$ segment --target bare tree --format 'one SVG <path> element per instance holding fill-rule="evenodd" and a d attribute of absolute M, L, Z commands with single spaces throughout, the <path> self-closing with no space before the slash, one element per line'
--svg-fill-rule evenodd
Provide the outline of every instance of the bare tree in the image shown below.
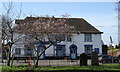
<path fill-rule="evenodd" d="M 74 31 L 74 27 L 72 26 L 67 25 L 66 22 L 69 18 L 68 19 L 68 15 L 62 15 L 61 18 L 55 18 L 54 16 L 50 17 L 49 16 L 43 17 L 33 17 L 33 20 L 24 20 L 24 22 L 20 23 L 17 24 L 17 30 L 15 30 L 19 32 L 17 33 L 21 33 L 27 36 L 29 36 L 33 38 L 37 41 L 38 41 L 42 44 L 44 43 L 42 42 L 48 41 L 49 43 L 49 45 L 43 45 L 43 49 L 44 48 L 42 52 L 38 53 L 38 52 L 36 49 L 37 55 L 37 60 L 35 64 L 35 66 L 38 66 L 38 60 L 41 55 L 49 48 L 55 43 L 61 42 L 61 39 L 66 36 L 70 37 L 72 34 L 70 34 Z"/>
<path fill-rule="evenodd" d="M 15 13 L 13 11 L 13 2 L 8 2 L 7 6 L 4 2 L 3 5 L 3 6 L 5 9 L 4 14 L 3 12 L 1 16 L 2 20 L 2 50 L 5 51 L 5 52 L 7 56 L 7 65 L 10 66 L 11 58 L 12 56 L 13 58 L 12 51 L 13 51 L 12 48 L 13 44 L 18 41 L 19 41 L 19 39 L 21 35 L 20 35 L 16 37 L 14 37 L 14 32 L 13 27 L 14 29 L 15 25 L 13 22 L 15 21 L 15 19 L 20 17 L 21 10 L 19 14 L 15 15 Z M 3 57 L 2 58 L 3 60 Z"/>

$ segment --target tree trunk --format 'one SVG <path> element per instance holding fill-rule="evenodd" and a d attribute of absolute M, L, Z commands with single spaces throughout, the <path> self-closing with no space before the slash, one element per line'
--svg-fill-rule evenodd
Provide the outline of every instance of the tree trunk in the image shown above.
<path fill-rule="evenodd" d="M 35 67 L 39 67 L 38 66 L 39 57 L 37 55 L 37 60 L 35 64 Z"/>
<path fill-rule="evenodd" d="M 35 58 L 33 58 L 33 61 L 35 67 Z"/>
<path fill-rule="evenodd" d="M 4 60 L 3 62 L 4 58 L 3 49 L 2 50 L 2 58 L 1 62 L 4 63 Z"/>
<path fill-rule="evenodd" d="M 39 58 L 49 47 L 53 45 L 52 41 L 51 44 L 47 47 L 43 46 L 44 48 L 44 50 L 39 54 L 38 52 L 37 55 L 37 60 L 35 65 L 37 68 L 38 64 Z"/>
<path fill-rule="evenodd" d="M 38 59 L 35 65 L 35 67 L 38 67 Z"/>
<path fill-rule="evenodd" d="M 11 65 L 12 68 L 14 60 L 14 55 L 12 55 L 12 59 L 10 60 L 12 60 Z"/>
<path fill-rule="evenodd" d="M 8 66 L 10 66 L 11 56 L 11 47 L 13 46 L 10 46 L 10 49 L 8 51 L 7 63 Z"/>
<path fill-rule="evenodd" d="M 10 54 L 8 54 L 7 61 L 7 66 L 10 66 Z"/>

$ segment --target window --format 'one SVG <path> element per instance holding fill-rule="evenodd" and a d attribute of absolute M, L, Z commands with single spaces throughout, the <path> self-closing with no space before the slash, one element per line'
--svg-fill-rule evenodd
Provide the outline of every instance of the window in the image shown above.
<path fill-rule="evenodd" d="M 65 41 L 65 35 L 63 34 L 59 34 L 55 36 L 55 39 L 58 41 Z"/>
<path fill-rule="evenodd" d="M 33 55 L 33 49 L 28 48 L 27 51 L 27 55 Z"/>
<path fill-rule="evenodd" d="M 65 41 L 65 35 L 63 34 L 49 34 L 48 36 L 51 41 Z"/>
<path fill-rule="evenodd" d="M 67 35 L 67 41 L 72 41 L 72 39 L 69 35 L 69 38 Z"/>
<path fill-rule="evenodd" d="M 99 52 L 99 48 L 95 48 L 95 50 L 98 54 Z"/>
<path fill-rule="evenodd" d="M 84 34 L 84 41 L 87 42 L 92 42 L 92 34 Z"/>
<path fill-rule="evenodd" d="M 93 49 L 92 50 L 92 45 L 85 45 L 85 53 L 87 54 L 91 54 L 91 53 Z"/>
<path fill-rule="evenodd" d="M 56 48 L 56 55 L 59 56 L 65 56 L 65 45 L 57 45 Z"/>
<path fill-rule="evenodd" d="M 15 54 L 21 54 L 21 49 L 20 48 L 16 48 L 15 50 Z"/>

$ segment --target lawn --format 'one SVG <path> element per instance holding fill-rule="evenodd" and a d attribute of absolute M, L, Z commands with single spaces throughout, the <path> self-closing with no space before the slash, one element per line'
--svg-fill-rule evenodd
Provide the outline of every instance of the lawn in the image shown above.
<path fill-rule="evenodd" d="M 83 71 L 82 70 L 90 71 L 94 72 L 92 71 L 106 71 L 104 72 L 111 71 L 120 71 L 120 64 L 104 64 L 106 65 L 94 66 L 46 66 L 32 67 L 31 68 L 33 71 L 31 71 L 31 72 L 35 71 L 33 72 L 39 72 L 43 71 L 41 72 L 45 71 L 43 72 L 48 71 L 48 72 L 51 71 L 62 71 L 66 72 L 67 71 L 71 71 L 72 69 L 72 72 L 74 72 L 74 69 L 75 70 L 81 71 L 79 70 Z M 26 70 L 30 69 L 30 67 L 29 67 L 25 65 L 21 65 L 19 66 L 15 66 L 11 67 L 5 66 L 1 66 L 0 69 L 2 69 L 2 72 L 26 72 Z M 76 72 L 78 71 L 75 71 Z"/>
<path fill-rule="evenodd" d="M 114 50 L 112 51 L 120 51 L 120 49 L 109 49 L 110 51 Z"/>

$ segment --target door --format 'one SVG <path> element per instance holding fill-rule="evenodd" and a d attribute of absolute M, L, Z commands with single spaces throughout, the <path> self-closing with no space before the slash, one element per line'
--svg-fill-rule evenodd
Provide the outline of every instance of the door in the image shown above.
<path fill-rule="evenodd" d="M 77 57 L 77 46 L 73 44 L 73 45 L 70 46 L 70 55 L 71 59 L 76 59 Z"/>
<path fill-rule="evenodd" d="M 71 57 L 72 59 L 76 59 L 76 49 L 73 48 L 71 51 Z"/>

